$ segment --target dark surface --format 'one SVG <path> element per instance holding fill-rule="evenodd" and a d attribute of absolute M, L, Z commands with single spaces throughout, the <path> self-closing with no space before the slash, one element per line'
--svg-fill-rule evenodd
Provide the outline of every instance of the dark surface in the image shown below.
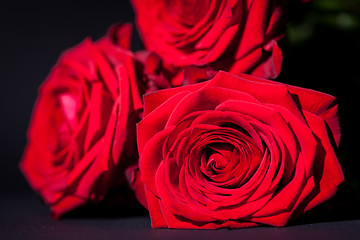
<path fill-rule="evenodd" d="M 4 240 L 11 239 L 17 240 L 26 239 L 35 239 L 39 240 L 44 239 L 113 239 L 170 239 L 174 240 L 181 239 L 205 239 L 209 240 L 216 239 L 245 239 L 249 240 L 254 239 L 264 239 L 271 240 L 290 239 L 294 240 L 307 239 L 325 239 L 329 240 L 340 239 L 360 239 L 360 220 L 352 220 L 322 223 L 314 223 L 300 224 L 288 227 L 281 228 L 269 227 L 262 227 L 228 230 L 230 229 L 210 230 L 180 230 L 158 229 L 151 229 L 149 216 L 141 216 L 109 218 L 68 218 L 57 221 L 53 220 L 49 217 L 48 208 L 32 195 L 14 195 L 10 197 L 5 197 L 0 200 L 0 239 Z"/>
<path fill-rule="evenodd" d="M 262 227 L 249 229 L 208 231 L 151 229 L 148 215 L 141 216 L 141 211 L 136 211 L 136 216 L 131 216 L 132 210 L 127 209 L 126 214 L 101 214 L 90 216 L 81 211 L 73 216 L 56 222 L 50 218 L 48 207 L 42 204 L 40 199 L 35 196 L 18 169 L 18 163 L 21 158 L 26 141 L 26 132 L 37 93 L 37 89 L 64 50 L 79 43 L 88 36 L 95 40 L 103 36 L 110 25 L 120 21 L 133 21 L 133 12 L 128 1 L 124 0 L 112 1 L 108 0 L 96 1 L 36 1 L 2 1 L 0 7 L 0 158 L 0 239 L 97 239 L 102 238 L 127 239 L 138 238 L 161 239 L 308 239 L 360 239 L 360 216 L 359 212 L 360 193 L 358 145 L 359 124 L 358 119 L 360 81 L 359 77 L 360 29 L 338 29 L 320 24 L 314 27 L 314 35 L 302 44 L 291 44 L 285 40 L 280 43 L 284 51 L 283 69 L 278 81 L 326 92 L 338 97 L 342 132 L 342 138 L 339 151 L 339 157 L 347 180 L 341 185 L 335 198 L 315 209 L 289 227 L 283 228 Z M 133 49 L 140 49 L 142 45 L 135 34 Z M 305 14 L 295 14 L 300 18 Z M 293 21 L 302 22 L 301 18 Z"/>

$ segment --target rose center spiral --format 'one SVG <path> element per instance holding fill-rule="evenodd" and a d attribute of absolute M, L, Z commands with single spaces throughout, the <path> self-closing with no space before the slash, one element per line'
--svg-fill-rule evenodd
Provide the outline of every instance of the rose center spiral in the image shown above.
<path fill-rule="evenodd" d="M 210 170 L 217 172 L 217 171 L 222 170 L 225 168 L 231 159 L 234 148 L 231 144 L 223 143 L 214 143 L 208 145 L 206 150 L 207 160 L 207 169 Z"/>

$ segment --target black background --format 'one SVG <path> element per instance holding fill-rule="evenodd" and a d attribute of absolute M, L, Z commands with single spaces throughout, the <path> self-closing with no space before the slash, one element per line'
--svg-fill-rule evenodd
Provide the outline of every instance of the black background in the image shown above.
<path fill-rule="evenodd" d="M 64 50 L 79 43 L 88 36 L 95 40 L 104 35 L 110 25 L 119 22 L 134 22 L 134 13 L 128 1 L 75 1 L 71 2 L 59 1 L 47 1 L 7 1 L 0 3 L 0 129 L 0 198 L 12 199 L 13 196 L 35 196 L 18 169 L 18 164 L 22 156 L 26 141 L 26 132 L 37 93 L 37 89 Z M 358 153 L 359 145 L 360 79 L 359 75 L 360 33 L 359 29 L 350 31 L 319 25 L 311 39 L 301 44 L 292 44 L 285 39 L 280 43 L 283 49 L 284 57 L 283 69 L 278 81 L 322 91 L 338 97 L 342 132 L 342 139 L 338 153 L 345 175 L 346 180 L 341 186 L 336 197 L 321 206 L 300 220 L 299 223 L 359 219 L 360 183 L 359 179 L 360 171 L 359 166 L 360 158 Z M 142 45 L 136 32 L 133 43 L 133 50 L 140 49 Z M 300 20 L 303 15 L 298 12 L 291 12 L 290 19 L 295 22 Z M 42 214 L 47 212 L 42 209 Z"/>
<path fill-rule="evenodd" d="M 0 67 L 1 71 L 0 100 L 1 107 L 0 112 L 1 117 L 0 122 L 1 132 L 0 191 L 7 193 L 29 191 L 29 188 L 22 175 L 18 170 L 18 163 L 22 156 L 26 141 L 26 133 L 37 94 L 37 89 L 48 74 L 60 55 L 63 51 L 78 44 L 86 38 L 91 37 L 94 41 L 103 36 L 111 25 L 118 22 L 133 22 L 134 16 L 130 3 L 126 1 L 74 1 L 70 2 L 62 1 L 38 1 L 5 1 L 0 4 Z M 140 49 L 140 40 L 135 36 L 133 48 Z"/>

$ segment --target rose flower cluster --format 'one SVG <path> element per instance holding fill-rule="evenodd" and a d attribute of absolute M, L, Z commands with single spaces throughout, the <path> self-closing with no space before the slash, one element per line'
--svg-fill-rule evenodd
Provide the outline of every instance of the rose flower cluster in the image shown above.
<path fill-rule="evenodd" d="M 133 195 L 148 210 L 153 228 L 184 228 L 197 229 L 238 228 L 263 225 L 282 226 L 333 196 L 344 177 L 335 152 L 340 140 L 340 132 L 336 98 L 327 94 L 270 80 L 276 78 L 281 70 L 282 54 L 277 42 L 284 36 L 286 0 L 211 0 L 203 1 L 165 0 L 133 0 L 137 26 L 146 49 L 135 52 L 131 51 L 132 24 L 113 25 L 104 37 L 94 42 L 89 39 L 64 52 L 41 87 L 28 132 L 28 141 L 20 167 L 31 186 L 50 207 L 52 216 L 58 218 L 78 208 L 102 202 L 114 189 L 123 189 L 117 204 L 121 205 Z"/>

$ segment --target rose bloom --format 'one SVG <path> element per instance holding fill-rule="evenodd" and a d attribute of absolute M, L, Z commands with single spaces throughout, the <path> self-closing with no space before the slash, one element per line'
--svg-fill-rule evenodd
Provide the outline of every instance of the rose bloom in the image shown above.
<path fill-rule="evenodd" d="M 340 138 L 340 129 L 337 116 L 337 106 L 335 98 L 323 93 L 253 77 L 243 74 L 238 77 L 221 71 L 212 79 L 207 82 L 155 92 L 144 96 L 144 118 L 138 125 L 137 141 L 140 156 L 139 165 L 140 171 L 134 169 L 132 177 L 133 186 L 140 201 L 148 208 L 153 227 L 214 229 L 223 227 L 236 228 L 262 225 L 283 226 L 291 220 L 331 197 L 343 179 L 343 174 L 334 150 L 338 145 Z"/>
<path fill-rule="evenodd" d="M 131 25 L 124 25 L 112 28 L 107 36 L 94 43 L 89 39 L 64 53 L 41 87 L 28 132 L 28 143 L 20 167 L 33 189 L 40 193 L 45 202 L 51 206 L 52 215 L 56 218 L 71 210 L 90 202 L 98 202 L 104 198 L 109 189 L 126 187 L 125 168 L 137 162 L 136 136 L 135 132 L 136 124 L 139 120 L 139 112 L 143 107 L 137 85 L 135 63 L 133 54 L 127 50 L 130 46 Z"/>
<path fill-rule="evenodd" d="M 191 65 L 200 66 L 210 65 L 214 70 L 226 70 L 232 73 L 246 73 L 265 78 L 276 78 L 281 70 L 282 54 L 277 42 L 283 36 L 285 0 L 266 0 L 262 1 L 246 0 L 211 0 L 203 1 L 165 0 L 131 0 L 136 14 L 136 22 L 146 49 L 158 53 L 170 70 L 174 71 L 174 67 L 182 67 Z M 172 84 L 177 85 L 179 80 L 176 76 Z"/>

